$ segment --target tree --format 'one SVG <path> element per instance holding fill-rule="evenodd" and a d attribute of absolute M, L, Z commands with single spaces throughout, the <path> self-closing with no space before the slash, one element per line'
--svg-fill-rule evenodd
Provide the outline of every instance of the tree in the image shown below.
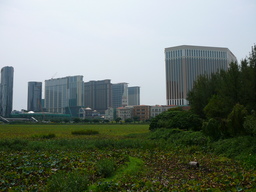
<path fill-rule="evenodd" d="M 236 104 L 233 109 L 232 111 L 228 116 L 228 120 L 227 118 L 228 124 L 228 131 L 230 135 L 230 136 L 235 137 L 233 136 L 238 136 L 245 135 L 246 133 L 246 131 L 243 126 L 245 119 L 245 118 L 247 115 L 248 114 L 247 111 L 243 105 L 237 104 Z"/>
<path fill-rule="evenodd" d="M 193 131 L 201 130 L 201 127 L 202 123 L 200 117 L 193 113 L 189 111 L 183 111 L 177 110 L 179 111 L 168 110 L 170 111 L 166 111 L 160 114 L 151 120 L 150 126 L 149 128 L 150 130 L 154 130 L 160 128 L 165 128 L 170 129 L 177 128 L 187 130 L 195 130 Z"/>
<path fill-rule="evenodd" d="M 198 115 L 202 118 L 205 118 L 205 114 L 204 114 L 203 110 L 208 103 L 212 95 L 216 94 L 218 85 L 220 78 L 219 73 L 215 73 L 217 74 L 213 74 L 209 77 L 208 75 L 203 75 L 199 76 L 197 80 L 195 81 L 194 86 L 189 92 L 187 98 L 190 104 L 191 110 L 193 112 Z"/>
<path fill-rule="evenodd" d="M 119 117 L 118 116 L 115 120 L 116 122 L 120 122 L 122 119 Z"/>
<path fill-rule="evenodd" d="M 209 101 L 208 103 L 203 110 L 205 114 L 208 119 L 213 118 L 217 119 L 226 118 L 226 116 L 229 112 L 228 113 L 229 109 L 227 109 L 225 105 L 226 105 L 225 101 L 222 96 L 217 95 L 213 95 Z"/>

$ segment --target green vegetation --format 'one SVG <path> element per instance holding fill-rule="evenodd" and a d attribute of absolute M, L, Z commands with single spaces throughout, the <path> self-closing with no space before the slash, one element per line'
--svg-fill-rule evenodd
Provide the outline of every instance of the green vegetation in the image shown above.
<path fill-rule="evenodd" d="M 95 135 L 100 133 L 98 131 L 90 130 L 80 130 L 78 131 L 72 131 L 72 134 L 75 135 Z"/>
<path fill-rule="evenodd" d="M 164 112 L 151 120 L 150 125 L 136 124 L 78 124 L 74 125 L 70 124 L 60 125 L 55 124 L 43 125 L 36 124 L 22 125 L 14 124 L 0 125 L 0 191 L 114 191 L 256 191 L 256 116 L 255 112 L 256 104 L 256 46 L 254 46 L 248 59 L 243 60 L 241 66 L 235 63 L 231 64 L 228 72 L 222 71 L 209 77 L 201 76 L 195 84 L 188 97 L 191 104 L 191 110 L 185 111 L 178 108 Z M 197 168 L 188 165 L 189 161 L 196 161 L 201 165 Z"/>
<path fill-rule="evenodd" d="M 201 117 L 204 121 L 203 126 L 204 133 L 213 140 L 237 137 L 247 135 L 255 136 L 256 128 L 255 124 L 256 120 L 255 112 L 256 108 L 256 45 L 254 45 L 248 58 L 242 60 L 240 65 L 237 63 L 231 63 L 227 71 L 220 71 L 217 73 L 210 76 L 202 76 L 198 78 L 194 85 L 193 89 L 189 92 L 188 97 L 191 107 L 190 112 Z"/>
<path fill-rule="evenodd" d="M 255 149 L 256 144 L 252 136 L 247 136 L 247 142 L 241 142 L 244 138 L 239 137 L 212 142 L 200 131 L 190 131 L 178 129 L 157 129 L 152 132 L 144 125 L 136 125 L 132 128 L 126 125 L 115 126 L 111 129 L 108 125 L 85 126 L 83 130 L 99 131 L 98 135 L 73 135 L 71 131 L 80 131 L 82 127 L 75 125 L 45 125 L 44 129 L 40 126 L 34 125 L 33 132 L 26 132 L 30 127 L 18 125 L 0 125 L 0 131 L 5 130 L 4 137 L 0 141 L 0 165 L 1 169 L 0 182 L 0 191 L 47 191 L 172 191 L 204 191 L 208 190 L 231 191 L 251 191 L 256 190 Z M 188 161 L 197 160 L 200 164 L 199 169 L 191 169 L 188 165 Z M 48 135 L 50 131 L 55 134 L 55 138 L 45 139 L 38 137 L 32 135 Z M 5 133 L 10 127 L 9 136 Z M 21 134 L 23 129 L 26 134 Z"/>

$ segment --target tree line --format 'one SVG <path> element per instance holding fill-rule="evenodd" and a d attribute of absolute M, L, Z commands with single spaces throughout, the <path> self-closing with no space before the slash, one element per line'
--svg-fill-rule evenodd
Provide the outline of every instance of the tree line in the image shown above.
<path fill-rule="evenodd" d="M 226 138 L 244 135 L 251 135 L 256 136 L 256 115 L 255 111 L 256 107 L 256 45 L 254 45 L 248 57 L 242 59 L 240 65 L 236 62 L 231 62 L 227 71 L 221 70 L 216 73 L 209 75 L 201 75 L 194 83 L 192 90 L 188 93 L 187 98 L 190 104 L 190 111 L 183 111 L 179 109 L 168 111 L 151 120 L 150 129 L 151 130 L 158 128 L 178 128 L 197 131 L 201 130 L 213 140 L 217 140 L 221 138 Z"/>

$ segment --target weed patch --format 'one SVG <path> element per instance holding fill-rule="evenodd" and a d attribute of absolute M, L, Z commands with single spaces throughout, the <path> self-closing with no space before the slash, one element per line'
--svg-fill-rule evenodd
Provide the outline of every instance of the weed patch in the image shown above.
<path fill-rule="evenodd" d="M 94 130 L 80 130 L 76 131 L 72 131 L 72 134 L 75 135 L 95 135 L 99 134 L 99 132 Z"/>

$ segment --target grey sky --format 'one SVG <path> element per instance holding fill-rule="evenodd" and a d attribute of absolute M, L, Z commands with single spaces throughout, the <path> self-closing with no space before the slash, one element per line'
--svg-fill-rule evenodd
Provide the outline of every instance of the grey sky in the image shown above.
<path fill-rule="evenodd" d="M 256 44 L 256 0 L 148 0 L 77 0 L 73 1 L 63 0 L 0 0 L 0 67 L 9 66 L 14 66 L 14 110 L 27 109 L 27 87 L 28 81 L 43 81 L 48 79 L 76 75 L 84 75 L 84 81 L 110 79 L 112 83 L 127 82 L 131 86 L 141 86 L 141 104 L 166 104 L 164 50 L 167 47 L 182 45 L 193 45 L 227 47 L 234 53 L 239 61 L 249 55 L 252 45 Z"/>

